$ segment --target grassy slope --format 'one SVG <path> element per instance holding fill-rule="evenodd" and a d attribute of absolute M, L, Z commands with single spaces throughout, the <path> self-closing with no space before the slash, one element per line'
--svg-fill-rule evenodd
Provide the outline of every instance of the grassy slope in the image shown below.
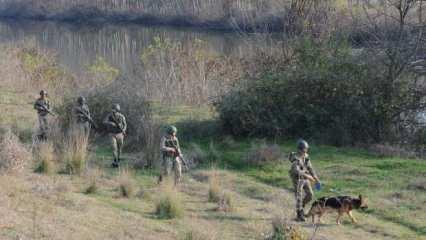
<path fill-rule="evenodd" d="M 208 185 L 206 178 L 211 172 L 208 168 L 190 173 L 180 191 L 185 204 L 185 217 L 180 220 L 157 220 L 153 214 L 155 201 L 160 191 L 155 183 L 156 177 L 153 172 L 137 172 L 135 178 L 145 195 L 141 198 L 125 199 L 117 198 L 117 171 L 108 168 L 111 159 L 108 146 L 93 146 L 92 163 L 101 167 L 104 176 L 100 180 L 100 193 L 86 196 L 83 192 L 89 181 L 85 177 L 53 176 L 41 176 L 31 173 L 20 175 L 1 177 L 1 214 L 8 217 L 0 221 L 0 239 L 15 239 L 18 235 L 26 239 L 141 239 L 176 239 L 192 229 L 206 228 L 211 235 L 216 235 L 220 239 L 259 239 L 262 234 L 269 231 L 272 218 L 278 214 L 293 217 L 294 200 L 288 176 L 289 163 L 284 159 L 280 162 L 268 164 L 262 167 L 253 167 L 246 164 L 244 157 L 251 146 L 250 140 L 240 140 L 230 145 L 218 143 L 214 145 L 221 154 L 220 161 L 215 164 L 221 169 L 220 174 L 224 188 L 231 192 L 237 207 L 236 212 L 227 214 L 214 211 L 215 205 L 207 202 Z M 328 215 L 319 232 L 320 239 L 421 239 L 425 237 L 425 212 L 426 191 L 418 189 L 425 185 L 426 169 L 426 162 L 422 160 L 375 157 L 364 151 L 313 145 L 311 157 L 313 162 L 324 184 L 324 190 L 315 196 L 345 194 L 356 195 L 360 193 L 369 197 L 370 210 L 365 213 L 356 212 L 356 216 L 361 223 L 352 226 L 346 218 L 343 226 L 339 227 L 334 224 L 335 214 Z M 294 143 L 281 143 L 281 149 L 287 153 L 292 150 Z M 207 150 L 212 141 L 205 138 L 197 143 Z M 312 224 L 307 223 L 302 225 L 306 232 L 313 232 Z M 31 112 L 31 105 L 27 108 L 14 110 L 18 112 Z M 27 125 L 35 119 L 28 118 Z M 189 142 L 183 142 L 183 147 L 188 146 Z M 135 158 L 137 154 L 126 157 Z"/>
<path fill-rule="evenodd" d="M 362 150 L 345 149 L 326 146 L 313 146 L 311 155 L 313 163 L 324 185 L 322 191 L 316 194 L 316 197 L 338 195 L 355 195 L 362 194 L 368 197 L 370 208 L 367 212 L 369 216 L 376 218 L 382 224 L 395 224 L 401 227 L 400 237 L 410 233 L 426 236 L 426 214 L 422 214 L 426 209 L 424 205 L 426 201 L 426 192 L 424 191 L 426 183 L 426 164 L 424 160 L 376 157 Z M 286 160 L 276 163 L 271 163 L 261 167 L 249 167 L 243 159 L 250 146 L 248 142 L 240 142 L 230 149 L 217 144 L 217 148 L 223 153 L 222 165 L 242 173 L 257 181 L 281 188 L 291 190 L 291 184 L 288 175 L 290 164 Z M 293 150 L 293 143 L 285 143 L 280 145 L 284 152 L 288 153 Z M 382 230 L 384 235 L 390 234 L 391 229 L 384 227 Z M 374 230 L 374 226 L 363 226 Z"/>
<path fill-rule="evenodd" d="M 258 239 L 262 234 L 270 230 L 271 219 L 278 214 L 292 217 L 294 204 L 293 194 L 289 192 L 290 186 L 288 175 L 289 164 L 286 160 L 261 167 L 249 167 L 243 159 L 251 144 L 249 140 L 241 140 L 232 145 L 215 144 L 222 156 L 217 164 L 221 169 L 220 174 L 223 187 L 232 193 L 237 210 L 233 213 L 221 213 L 214 211 L 215 205 L 207 202 L 208 184 L 205 177 L 211 174 L 211 170 L 199 170 L 186 177 L 184 185 L 180 189 L 185 208 L 185 217 L 180 220 L 157 220 L 153 214 L 155 201 L 160 190 L 155 184 L 156 177 L 150 172 L 137 172 L 135 178 L 139 186 L 145 193 L 142 198 L 123 199 L 117 197 L 117 171 L 107 168 L 110 158 L 108 146 L 93 147 L 92 161 L 101 167 L 103 174 L 99 181 L 100 191 L 93 195 L 82 194 L 89 181 L 84 177 L 73 177 L 61 175 L 43 176 L 28 172 L 17 175 L 0 175 L 0 214 L 5 217 L 0 219 L 0 239 L 84 239 L 175 239 L 192 229 L 201 229 L 221 239 Z M 312 145 L 312 160 L 324 184 L 324 189 L 316 196 L 343 194 L 357 195 L 361 193 L 369 197 L 371 209 L 365 213 L 355 213 L 360 222 L 357 226 L 350 224 L 347 219 L 341 227 L 334 225 L 334 215 L 328 215 L 325 220 L 327 224 L 320 226 L 319 239 L 426 239 L 425 213 L 426 194 L 425 190 L 426 164 L 424 160 L 389 158 L 379 158 L 362 151 Z M 17 124 L 19 133 L 32 128 L 36 119 L 31 105 L 26 103 L 32 101 L 31 97 L 24 97 L 19 93 L 2 89 L 2 101 L 6 103 L 13 102 L 20 105 L 7 104 L 7 116 L 2 117 L 2 124 L 11 125 Z M 281 148 L 288 153 L 293 147 L 293 143 L 281 143 Z M 205 139 L 198 142 L 206 150 L 210 144 L 210 139 Z M 167 121 L 176 122 L 183 120 L 184 116 L 174 116 Z M 307 232 L 312 232 L 311 223 L 301 224 Z M 189 142 L 182 142 L 183 147 L 189 146 Z M 189 114 L 198 119 L 199 114 Z M 176 115 L 165 109 L 166 114 Z M 138 155 L 126 156 L 132 159 Z M 185 113 L 192 113 L 186 108 Z"/>

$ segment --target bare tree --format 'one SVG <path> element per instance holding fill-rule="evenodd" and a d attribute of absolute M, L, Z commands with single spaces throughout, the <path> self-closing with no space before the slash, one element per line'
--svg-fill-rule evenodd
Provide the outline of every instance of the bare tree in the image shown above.
<path fill-rule="evenodd" d="M 380 4 L 371 4 L 367 1 L 360 2 L 366 21 L 360 27 L 359 31 L 363 33 L 363 40 L 364 54 L 371 64 L 377 64 L 377 71 L 372 79 L 377 86 L 382 90 L 374 94 L 377 96 L 376 114 L 383 116 L 384 121 L 378 121 L 376 127 L 380 140 L 386 139 L 390 139 L 392 134 L 400 133 L 406 129 L 408 124 L 413 124 L 416 114 L 425 111 L 426 105 L 424 97 L 426 93 L 425 83 L 419 82 L 420 78 L 416 77 L 419 73 L 415 71 L 411 63 L 418 60 L 425 52 L 425 45 L 424 24 L 421 16 L 416 18 L 415 14 L 416 10 L 421 14 L 422 0 L 385 0 Z"/>

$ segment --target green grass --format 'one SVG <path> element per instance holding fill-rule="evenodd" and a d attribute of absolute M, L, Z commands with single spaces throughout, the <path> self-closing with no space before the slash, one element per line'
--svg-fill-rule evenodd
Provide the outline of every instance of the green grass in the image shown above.
<path fill-rule="evenodd" d="M 382 158 L 371 154 L 364 150 L 345 148 L 339 148 L 327 146 L 313 146 L 310 153 L 312 163 L 323 184 L 323 190 L 315 193 L 315 197 L 339 195 L 348 195 L 357 196 L 361 194 L 368 197 L 370 209 L 367 213 L 385 221 L 400 224 L 421 235 L 426 235 L 426 227 L 424 223 L 426 216 L 416 216 L 417 213 L 426 211 L 424 204 L 426 200 L 426 191 L 409 189 L 410 182 L 426 178 L 426 161 L 417 159 L 389 158 Z M 292 190 L 292 184 L 288 174 L 290 164 L 286 158 L 278 162 L 258 167 L 248 165 L 243 158 L 250 147 L 250 140 L 237 141 L 238 146 L 231 149 L 217 143 L 218 149 L 224 156 L 217 166 L 239 172 L 257 181 L 276 187 Z M 256 198 L 262 198 L 265 194 L 254 186 L 241 186 L 240 193 Z M 284 142 L 279 144 L 286 154 L 295 150 L 294 142 Z M 198 141 L 204 150 L 208 150 L 208 144 L 204 141 Z M 398 197 L 400 193 L 403 197 Z"/>

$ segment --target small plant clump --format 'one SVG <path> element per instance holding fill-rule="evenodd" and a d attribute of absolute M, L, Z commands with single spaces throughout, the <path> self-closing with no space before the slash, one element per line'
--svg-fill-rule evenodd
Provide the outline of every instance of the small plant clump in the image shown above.
<path fill-rule="evenodd" d="M 184 210 L 181 201 L 177 192 L 171 189 L 167 188 L 168 189 L 164 189 L 159 199 L 156 204 L 156 208 L 155 213 L 159 219 L 170 219 L 179 218 L 183 216 Z"/>
<path fill-rule="evenodd" d="M 186 232 L 181 239 L 184 240 L 213 240 L 217 239 L 217 232 L 212 229 L 202 228 L 204 229 L 194 228 L 189 231 Z"/>
<path fill-rule="evenodd" d="M 221 195 L 221 189 L 219 180 L 216 173 L 215 173 L 210 176 L 209 181 L 208 202 L 209 201 L 210 202 L 218 203 L 220 201 Z"/>
<path fill-rule="evenodd" d="M 224 192 L 221 196 L 218 203 L 217 211 L 226 212 L 231 212 L 235 210 L 235 208 L 232 196 L 229 192 Z"/>
<path fill-rule="evenodd" d="M 84 191 L 85 194 L 93 194 L 97 193 L 99 189 L 98 182 L 100 177 L 101 177 L 102 171 L 101 169 L 93 168 L 95 169 L 90 169 L 87 171 L 87 175 L 86 175 L 88 182 L 87 188 Z"/>
<path fill-rule="evenodd" d="M 36 156 L 37 164 L 35 171 L 35 172 L 39 173 L 48 174 L 52 174 L 55 170 L 55 156 L 54 147 L 52 143 L 50 142 L 40 142 L 37 146 L 36 150 L 35 151 Z"/>
<path fill-rule="evenodd" d="M 134 196 L 136 191 L 136 184 L 132 178 L 130 173 L 127 171 L 122 171 L 119 176 L 118 181 L 118 188 L 119 196 L 122 197 L 126 198 L 130 198 Z"/>
<path fill-rule="evenodd" d="M 271 235 L 266 238 L 266 240 L 307 240 L 306 236 L 305 235 L 301 230 L 301 229 L 293 224 L 290 223 L 287 219 L 280 217 L 276 217 L 272 222 L 272 226 L 273 230 Z"/>

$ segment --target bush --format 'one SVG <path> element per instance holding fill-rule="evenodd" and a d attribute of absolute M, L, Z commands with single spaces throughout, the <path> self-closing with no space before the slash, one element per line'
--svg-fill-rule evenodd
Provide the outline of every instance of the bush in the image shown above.
<path fill-rule="evenodd" d="M 379 142 L 387 139 L 395 140 L 396 128 L 403 119 L 397 118 L 404 112 L 406 116 L 412 111 L 422 111 L 423 107 L 419 104 L 425 92 L 425 88 L 417 85 L 407 70 L 393 79 L 387 78 L 386 65 L 381 65 L 379 60 L 382 55 L 354 54 L 348 43 L 342 40 L 329 39 L 323 40 L 304 39 L 293 45 L 294 56 L 290 63 L 282 62 L 283 69 L 273 70 L 259 68 L 263 71 L 241 81 L 233 90 L 226 94 L 215 103 L 223 130 L 236 136 L 287 137 L 319 138 L 323 142 L 339 145 L 353 144 L 360 142 Z M 383 87 L 389 85 L 393 80 L 395 85 L 391 93 Z"/>
<path fill-rule="evenodd" d="M 18 137 L 9 130 L 7 130 L 2 134 L 0 142 L 1 146 L 0 147 L 0 170 L 8 172 L 18 171 L 24 169 L 31 160 L 31 155 L 27 148 L 21 143 Z"/>
<path fill-rule="evenodd" d="M 272 223 L 273 231 L 271 236 L 267 237 L 267 239 L 265 240 L 307 240 L 307 236 L 306 238 L 304 234 L 300 229 L 300 228 L 295 225 L 290 223 L 289 221 L 284 218 L 277 217 L 273 219 Z"/>
<path fill-rule="evenodd" d="M 183 214 L 184 210 L 179 196 L 177 192 L 170 187 L 163 189 L 160 197 L 156 204 L 156 208 L 155 213 L 159 219 L 168 219 L 179 218 L 183 216 Z"/>
<path fill-rule="evenodd" d="M 30 153 L 26 147 L 20 142 L 19 138 L 15 135 L 9 130 L 2 135 L 0 142 L 0 170 L 8 172 L 18 171 L 24 169 L 31 160 L 32 158 Z"/>
<path fill-rule="evenodd" d="M 55 155 L 53 143 L 49 142 L 42 142 L 38 143 L 35 150 L 37 165 L 35 171 L 36 172 L 38 173 L 51 174 L 55 171 Z"/>
<path fill-rule="evenodd" d="M 253 142 L 250 150 L 246 157 L 247 161 L 250 165 L 254 165 L 259 166 L 265 164 L 265 163 L 281 161 L 283 154 L 280 147 L 276 144 L 270 145 L 266 144 L 266 142 L 261 143 L 263 144 L 254 143 Z"/>

